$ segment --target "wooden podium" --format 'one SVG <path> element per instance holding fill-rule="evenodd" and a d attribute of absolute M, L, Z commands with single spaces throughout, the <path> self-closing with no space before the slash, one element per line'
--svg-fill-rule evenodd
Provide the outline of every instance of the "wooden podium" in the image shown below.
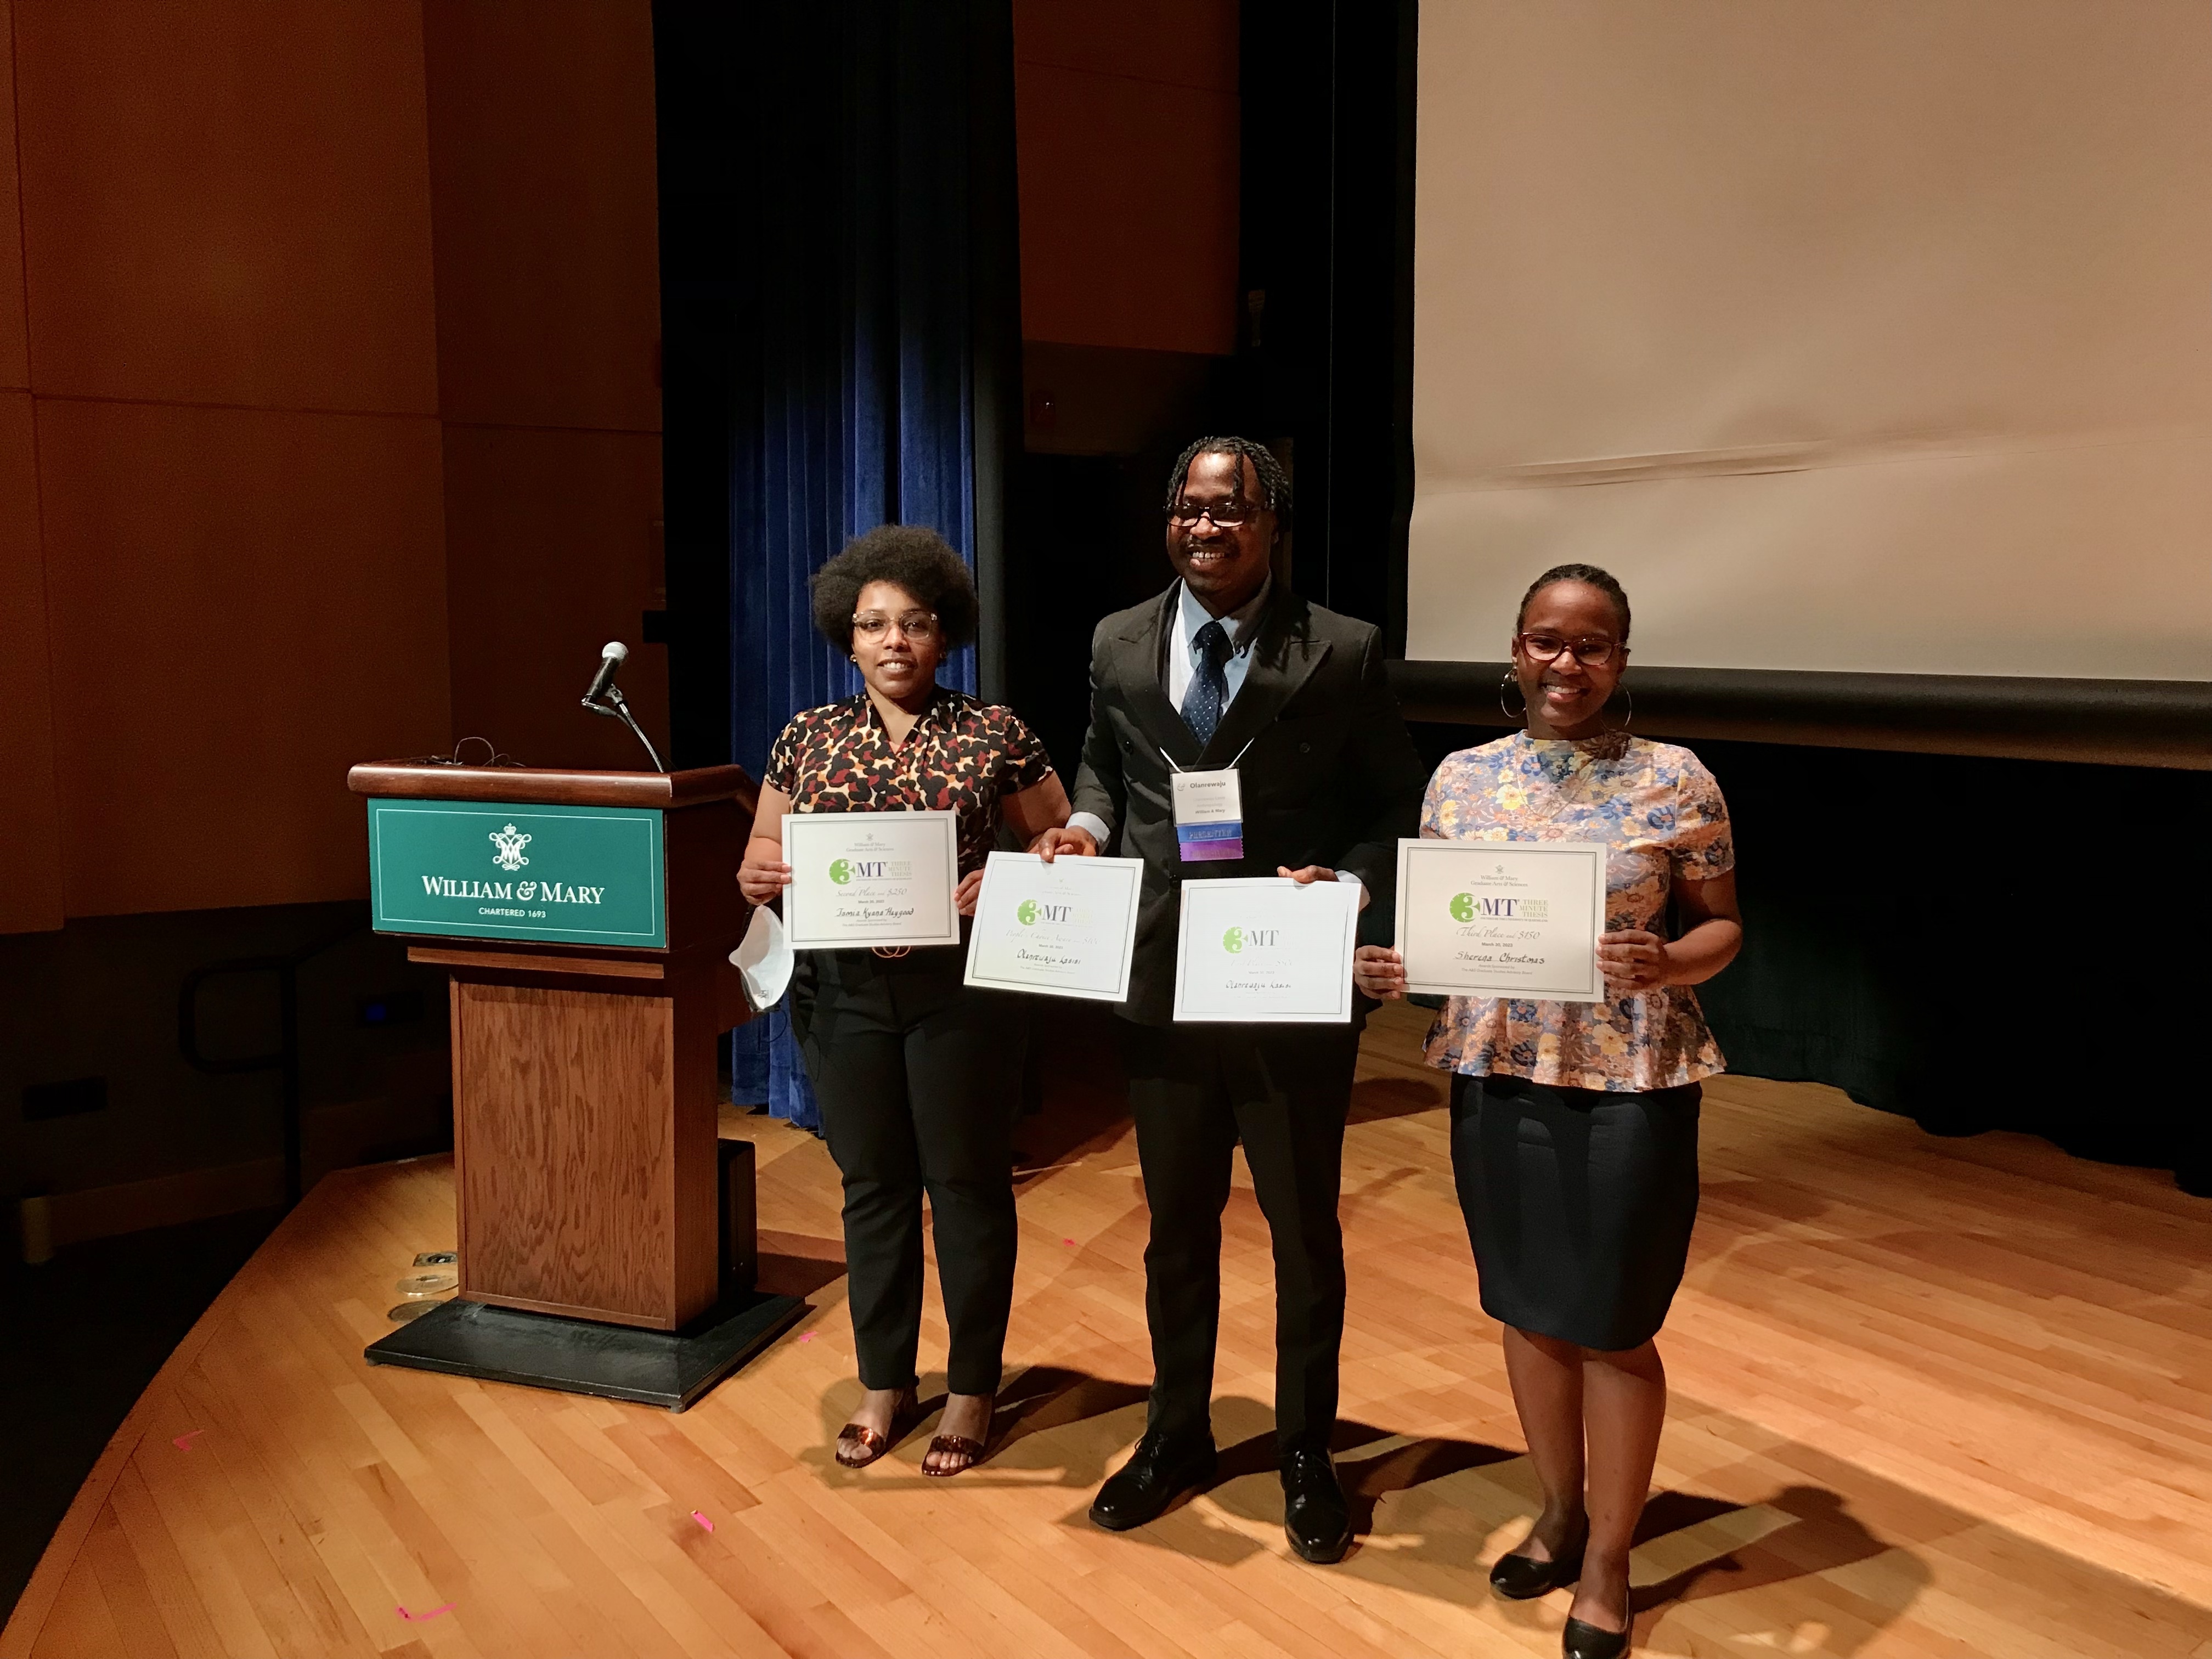
<path fill-rule="evenodd" d="M 750 1013 L 730 955 L 750 915 L 734 878 L 757 799 L 754 783 L 735 765 L 661 775 L 383 763 L 354 767 L 349 787 L 368 799 L 374 927 L 410 939 L 410 957 L 449 971 L 459 1287 L 457 1297 L 368 1346 L 370 1359 L 647 1401 L 681 1409 L 800 1316 L 801 1301 L 755 1293 L 750 1145 L 718 1140 L 716 1039 Z"/>

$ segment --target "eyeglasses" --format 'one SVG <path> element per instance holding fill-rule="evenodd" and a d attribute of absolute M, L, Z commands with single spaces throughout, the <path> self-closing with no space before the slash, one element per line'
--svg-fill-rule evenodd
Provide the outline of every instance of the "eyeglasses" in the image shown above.
<path fill-rule="evenodd" d="M 1527 633 L 1516 635 L 1516 644 L 1528 658 L 1540 662 L 1553 662 L 1563 653 L 1571 652 L 1576 661 L 1584 666 L 1595 668 L 1607 665 L 1625 648 L 1617 641 L 1601 638 L 1590 638 L 1571 641 L 1547 633 Z"/>
<path fill-rule="evenodd" d="M 1238 501 L 1218 504 L 1205 504 L 1177 500 L 1166 509 L 1170 524 L 1194 526 L 1200 518 L 1210 519 L 1217 528 L 1227 530 L 1241 527 L 1261 508 L 1257 504 Z"/>
<path fill-rule="evenodd" d="M 934 639 L 939 632 L 939 623 L 935 613 L 912 611 L 901 616 L 895 620 L 905 638 L 917 641 L 926 641 Z M 856 634 L 872 641 L 880 639 L 892 624 L 893 619 L 879 613 L 870 612 L 854 615 L 851 625 Z"/>

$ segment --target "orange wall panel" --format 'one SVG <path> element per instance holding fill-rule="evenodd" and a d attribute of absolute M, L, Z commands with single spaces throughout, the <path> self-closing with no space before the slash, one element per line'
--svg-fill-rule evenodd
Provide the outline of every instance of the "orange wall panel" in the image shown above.
<path fill-rule="evenodd" d="M 32 400 L 27 392 L 0 392 L 0 684 L 6 691 L 0 702 L 0 933 L 58 929 L 64 921 L 64 896 L 53 738 L 45 572 L 40 547 Z"/>
<path fill-rule="evenodd" d="M 69 914 L 82 915 L 325 900 L 366 892 L 362 808 L 343 787 L 346 767 L 360 759 L 443 750 L 450 742 L 439 428 L 435 421 L 40 400 L 38 414 Z"/>
<path fill-rule="evenodd" d="M 439 368 L 443 414 L 453 421 L 658 431 L 661 415 L 653 360 L 659 334 L 655 118 L 650 0 L 440 0 L 424 12 L 435 246 Z"/>
<path fill-rule="evenodd" d="M 666 757 L 668 726 L 666 650 L 640 641 L 640 612 L 654 605 L 652 526 L 660 512 L 659 441 L 656 435 L 447 427 L 445 441 L 453 726 L 459 735 L 481 734 L 528 764 L 638 769 L 650 764 L 635 738 L 617 722 L 586 713 L 579 705 L 606 641 L 620 638 L 633 651 L 617 681 L 646 731 Z"/>
<path fill-rule="evenodd" d="M 434 413 L 437 402 L 421 7 L 390 0 L 13 0 L 33 389 L 40 393 L 292 408 Z"/>
<path fill-rule="evenodd" d="M 1027 339 L 1124 349 L 1227 355 L 1235 346 L 1238 254 L 1239 106 L 1237 94 L 1018 60 L 1017 88 L 1023 335 Z"/>
<path fill-rule="evenodd" d="M 30 384 L 24 298 L 20 199 L 16 156 L 13 61 L 12 0 L 0 0 L 0 388 L 27 388 Z"/>

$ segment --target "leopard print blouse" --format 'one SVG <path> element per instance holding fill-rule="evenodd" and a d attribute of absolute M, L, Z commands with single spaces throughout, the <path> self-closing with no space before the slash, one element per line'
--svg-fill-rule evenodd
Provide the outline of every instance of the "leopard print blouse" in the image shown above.
<path fill-rule="evenodd" d="M 995 842 L 1000 799 L 1041 783 L 1054 770 L 1042 746 L 1017 714 L 950 688 L 938 687 L 905 743 L 896 751 L 866 693 L 794 715 L 770 749 L 764 782 L 787 795 L 797 812 L 951 811 L 958 814 L 960 872 L 964 875 L 982 866 Z"/>

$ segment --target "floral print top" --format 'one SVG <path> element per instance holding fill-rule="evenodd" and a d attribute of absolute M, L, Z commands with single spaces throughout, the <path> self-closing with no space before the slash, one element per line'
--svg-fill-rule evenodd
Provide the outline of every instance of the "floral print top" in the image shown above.
<path fill-rule="evenodd" d="M 1689 749 L 1616 732 L 1577 742 L 1534 738 L 1525 732 L 1449 756 L 1431 780 L 1423 805 L 1422 835 L 1444 839 L 1565 840 L 1609 843 L 1606 930 L 1665 931 L 1664 914 L 1674 879 L 1708 880 L 1732 871 L 1735 860 L 1726 806 L 1715 779 Z M 1676 1087 L 1716 1074 L 1725 1066 L 1691 988 L 1671 986 L 1595 1003 L 1449 997 L 1425 1040 L 1426 1058 L 1435 1066 L 1471 1074 L 1510 1074 L 1557 1086 L 1627 1092 Z"/>
<path fill-rule="evenodd" d="M 1012 711 L 940 685 L 902 744 L 896 750 L 866 691 L 842 702 L 801 712 L 792 719 L 769 750 L 764 782 L 788 797 L 800 812 L 951 811 L 958 814 L 959 869 L 963 876 L 982 867 L 995 840 L 1000 799 L 1039 784 L 1054 771 L 1042 744 Z"/>

